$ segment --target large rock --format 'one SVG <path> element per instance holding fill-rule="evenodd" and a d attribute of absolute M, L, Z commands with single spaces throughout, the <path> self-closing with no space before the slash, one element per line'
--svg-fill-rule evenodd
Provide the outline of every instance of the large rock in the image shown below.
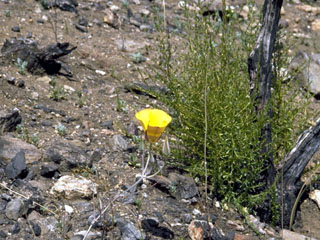
<path fill-rule="evenodd" d="M 22 178 L 26 177 L 27 173 L 28 173 L 26 165 L 26 161 L 24 152 L 22 151 L 21 151 L 16 154 L 16 155 L 6 167 L 5 170 L 6 176 L 11 179 Z"/>
<path fill-rule="evenodd" d="M 72 176 L 63 176 L 56 182 L 50 191 L 51 194 L 61 196 L 67 199 L 75 199 L 84 198 L 89 199 L 93 197 L 97 192 L 97 188 L 96 184 L 91 181 L 84 178 L 79 178 Z"/>
<path fill-rule="evenodd" d="M 32 163 L 40 160 L 42 156 L 42 152 L 37 148 L 33 145 L 29 144 L 25 142 L 20 139 L 11 137 L 12 136 L 0 136 L 0 159 L 5 159 L 10 160 L 14 158 L 18 152 L 24 151 L 23 152 L 25 153 L 26 164 Z"/>
<path fill-rule="evenodd" d="M 11 111 L 7 110 L 0 110 L 0 133 L 3 132 L 15 131 L 16 130 L 16 126 L 22 122 L 22 119 L 18 111 L 14 110 Z"/>
<path fill-rule="evenodd" d="M 67 171 L 71 168 L 73 168 L 81 166 L 85 166 L 90 164 L 90 157 L 85 151 L 85 147 L 81 145 L 82 143 L 71 141 L 64 140 L 62 141 L 57 141 L 53 142 L 49 148 L 47 150 L 44 158 L 49 161 L 53 162 L 57 164 L 60 164 L 59 169 L 59 170 L 63 171 Z"/>
<path fill-rule="evenodd" d="M 319 54 L 311 54 L 311 56 L 304 52 L 299 52 L 293 59 L 290 64 L 289 68 L 293 76 L 303 88 L 309 89 L 315 96 L 316 98 L 320 97 L 320 67 Z"/>
<path fill-rule="evenodd" d="M 156 183 L 156 187 L 166 190 L 169 194 L 178 199 L 190 199 L 198 195 L 198 189 L 194 181 L 191 177 L 185 176 L 175 173 L 169 173 L 168 177 L 157 175 L 149 179 L 152 181 Z"/>

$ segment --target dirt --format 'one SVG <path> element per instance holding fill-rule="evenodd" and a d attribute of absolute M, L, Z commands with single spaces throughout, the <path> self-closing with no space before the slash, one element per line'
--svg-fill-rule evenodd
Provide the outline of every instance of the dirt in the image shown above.
<path fill-rule="evenodd" d="M 144 32 L 133 22 L 129 23 L 127 5 L 131 10 L 135 18 L 140 20 L 140 24 L 153 25 L 154 6 L 161 8 L 161 1 L 136 0 L 127 2 L 115 0 L 111 2 L 95 0 L 79 0 L 78 14 L 58 9 L 49 11 L 42 8 L 41 1 L 27 0 L 0 0 L 0 46 L 8 39 L 14 37 L 21 38 L 30 35 L 30 39 L 35 40 L 43 47 L 55 42 L 56 35 L 59 42 L 68 42 L 78 48 L 69 55 L 62 58 L 63 62 L 68 65 L 73 75 L 71 79 L 60 75 L 48 76 L 33 75 L 27 72 L 19 73 L 15 63 L 0 58 L 0 101 L 2 110 L 18 108 L 23 120 L 22 127 L 29 136 L 36 135 L 38 149 L 46 149 L 54 142 L 63 139 L 75 141 L 89 153 L 99 149 L 102 153 L 102 159 L 99 163 L 98 175 L 90 175 L 90 178 L 99 183 L 99 197 L 92 200 L 96 206 L 99 199 L 109 199 L 120 186 L 133 183 L 140 170 L 128 165 L 128 159 L 133 155 L 129 152 L 110 152 L 109 139 L 116 134 L 125 135 L 127 131 L 136 132 L 138 123 L 134 119 L 135 112 L 147 106 L 148 102 L 157 103 L 154 99 L 129 93 L 124 88 L 125 84 L 140 81 L 142 77 L 137 70 L 146 68 L 145 63 L 134 64 L 132 54 L 141 53 L 149 61 L 155 54 L 156 39 L 159 33 L 152 29 Z M 173 212 L 166 215 L 167 224 L 176 234 L 176 239 L 188 239 L 187 226 L 174 225 L 176 211 L 178 219 L 181 213 L 191 213 L 194 208 L 202 208 L 201 204 L 194 205 L 172 200 L 167 194 L 151 185 L 147 185 L 147 189 L 140 190 L 138 198 L 142 200 L 142 209 L 136 206 L 123 206 L 117 203 L 113 210 L 127 216 L 138 225 L 140 215 L 147 215 L 157 211 L 164 213 Z M 297 1 L 285 1 L 282 18 L 288 22 L 288 34 L 305 35 L 297 38 L 297 47 L 291 51 L 303 50 L 309 52 L 318 52 L 317 40 L 320 34 L 320 30 L 313 31 L 310 26 L 320 13 L 304 11 L 296 7 L 305 4 Z M 320 235 L 318 224 L 320 220 L 319 208 L 308 199 L 308 203 L 301 206 L 301 222 L 295 230 L 315 237 Z M 246 226 L 242 235 L 248 234 L 249 239 L 259 239 L 237 213 L 214 208 L 213 214 L 217 216 L 217 226 L 227 232 L 235 229 L 226 220 L 240 221 Z M 175 0 L 166 1 L 167 19 L 171 22 L 179 18 L 181 13 Z M 55 81 L 57 85 L 68 89 L 63 100 L 55 101 L 50 97 L 54 89 L 48 81 Z M 103 22 L 111 6 L 118 6 L 116 13 L 118 17 L 112 25 Z M 56 113 L 47 113 L 36 108 L 38 104 L 64 112 L 66 116 Z M 79 31 L 75 26 L 83 16 L 89 23 L 88 27 L 83 27 L 87 32 Z M 24 89 L 7 82 L 13 77 L 16 83 L 23 79 L 25 85 Z M 65 136 L 60 135 L 57 127 L 60 122 L 67 128 Z M 107 129 L 101 125 L 108 120 L 113 120 L 113 130 Z M 247 1 L 231 1 L 232 5 L 244 5 Z M 141 16 L 142 10 L 148 10 L 150 15 L 146 17 Z M 118 234 L 111 230 L 109 234 L 110 239 Z M 14 26 L 19 26 L 20 32 L 11 31 Z M 129 146 L 135 146 L 134 142 L 128 138 Z M 178 45 L 181 36 L 174 35 Z M 311 6 L 320 7 L 320 3 L 314 2 Z M 19 132 L 12 132 L 12 136 L 19 137 Z M 172 27 L 172 30 L 179 31 L 178 25 Z M 49 122 L 51 126 L 44 126 L 43 121 Z M 257 8 L 261 7 L 263 1 L 259 0 Z M 144 198 L 142 194 L 147 194 L 149 198 Z M 56 23 L 57 29 L 53 30 Z"/>

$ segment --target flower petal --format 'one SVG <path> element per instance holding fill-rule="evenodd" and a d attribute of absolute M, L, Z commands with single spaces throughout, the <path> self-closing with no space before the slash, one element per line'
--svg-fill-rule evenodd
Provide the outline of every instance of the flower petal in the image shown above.
<path fill-rule="evenodd" d="M 149 113 L 149 124 L 147 125 L 155 127 L 161 127 L 159 128 L 165 127 L 171 122 L 172 118 L 165 112 L 161 110 L 157 109 L 152 109 Z"/>
<path fill-rule="evenodd" d="M 138 119 L 142 126 L 144 130 L 145 131 L 146 131 L 148 126 L 149 120 L 149 114 L 152 109 L 145 109 L 143 110 L 142 110 L 136 113 L 135 116 Z"/>

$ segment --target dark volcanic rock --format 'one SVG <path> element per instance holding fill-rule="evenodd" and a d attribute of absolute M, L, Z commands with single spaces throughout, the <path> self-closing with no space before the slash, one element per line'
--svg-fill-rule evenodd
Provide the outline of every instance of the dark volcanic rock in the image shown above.
<path fill-rule="evenodd" d="M 4 231 L 0 230 L 0 239 L 7 239 L 7 235 Z"/>
<path fill-rule="evenodd" d="M 47 178 L 51 178 L 55 177 L 55 178 L 59 177 L 60 173 L 58 169 L 58 166 L 56 164 L 52 163 L 45 163 L 41 168 L 40 175 Z"/>
<path fill-rule="evenodd" d="M 10 61 L 8 62 L 15 61 L 19 58 L 23 62 L 27 62 L 26 69 L 30 72 L 34 74 L 44 74 L 42 73 L 55 74 L 60 73 L 61 69 L 66 71 L 66 75 L 71 77 L 73 75 L 68 70 L 67 66 L 61 62 L 57 60 L 61 57 L 67 55 L 73 51 L 76 47 L 71 46 L 71 48 L 69 43 L 55 43 L 48 46 L 44 48 L 40 48 L 36 42 L 29 39 L 23 38 L 14 38 L 10 40 L 11 41 L 6 40 L 1 49 L 2 55 Z"/>
<path fill-rule="evenodd" d="M 19 222 L 15 222 L 12 226 L 9 231 L 10 231 L 11 234 L 16 234 L 20 232 L 21 228 Z"/>
<path fill-rule="evenodd" d="M 156 183 L 156 187 L 157 187 L 168 192 L 169 194 L 178 199 L 190 199 L 194 197 L 198 194 L 198 189 L 194 181 L 191 177 L 185 176 L 175 173 L 169 173 L 169 174 L 168 178 L 164 176 L 157 175 L 150 179 L 152 181 Z"/>
<path fill-rule="evenodd" d="M 15 26 L 10 29 L 14 32 L 20 32 L 20 27 L 19 26 Z"/>
<path fill-rule="evenodd" d="M 173 239 L 174 237 L 174 233 L 169 229 L 165 227 L 161 226 L 159 226 L 159 222 L 155 219 L 154 218 L 151 218 L 147 219 L 143 219 L 141 223 L 143 230 L 150 233 L 154 236 L 156 236 L 165 239 Z"/>
<path fill-rule="evenodd" d="M 22 119 L 18 111 L 14 110 L 15 111 L 1 110 L 0 111 L 0 132 L 5 132 L 14 131 L 16 130 L 16 126 L 22 122 Z"/>
<path fill-rule="evenodd" d="M 64 11 L 67 11 L 77 13 L 77 11 L 76 7 L 78 6 L 78 2 L 75 0 L 53 0 L 55 1 L 51 1 L 50 5 L 54 7 L 57 7 Z"/>
<path fill-rule="evenodd" d="M 39 109 L 45 112 L 46 113 L 52 113 L 52 112 L 60 115 L 64 117 L 66 116 L 66 113 L 62 110 L 58 110 L 53 108 L 47 107 L 42 104 L 38 104 L 34 106 L 35 109 Z"/>
<path fill-rule="evenodd" d="M 33 232 L 35 235 L 36 236 L 40 236 L 41 234 L 41 230 L 40 226 L 36 223 L 32 221 L 30 221 L 30 223 L 32 227 Z"/>
<path fill-rule="evenodd" d="M 28 172 L 27 169 L 26 164 L 25 153 L 22 151 L 21 151 L 16 154 L 16 155 L 12 160 L 7 166 L 5 169 L 5 173 L 7 177 L 11 179 L 22 178 L 26 177 Z"/>
<path fill-rule="evenodd" d="M 55 163 L 60 164 L 59 169 L 62 171 L 70 170 L 70 168 L 74 168 L 80 166 L 86 166 L 90 164 L 90 158 L 86 152 L 83 146 L 79 146 L 75 144 L 75 142 L 64 140 L 66 141 L 57 141 L 53 142 L 49 148 L 47 150 L 45 154 L 45 159 L 49 161 L 51 161 Z"/>

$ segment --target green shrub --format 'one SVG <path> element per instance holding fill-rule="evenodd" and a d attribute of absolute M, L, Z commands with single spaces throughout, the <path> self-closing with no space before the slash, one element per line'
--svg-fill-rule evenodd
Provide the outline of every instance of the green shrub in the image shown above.
<path fill-rule="evenodd" d="M 194 176 L 204 177 L 204 141 L 207 118 L 207 132 L 206 145 L 208 168 L 208 176 L 214 195 L 228 202 L 234 202 L 250 208 L 263 200 L 264 193 L 260 195 L 261 185 L 261 174 L 264 170 L 264 156 L 258 156 L 261 147 L 260 138 L 261 129 L 266 122 L 271 122 L 273 131 L 272 152 L 276 162 L 293 146 L 297 136 L 301 131 L 305 116 L 299 115 L 299 111 L 305 107 L 304 101 L 296 104 L 296 99 L 300 92 L 282 68 L 288 64 L 288 56 L 285 48 L 281 48 L 278 40 L 275 55 L 274 72 L 275 76 L 271 102 L 275 113 L 270 119 L 264 114 L 257 115 L 254 109 L 254 102 L 250 96 L 250 92 L 247 59 L 253 47 L 259 28 L 252 12 L 249 15 L 249 19 L 245 21 L 238 18 L 237 14 L 228 12 L 228 19 L 223 19 L 210 17 L 199 17 L 198 13 L 185 10 L 184 34 L 176 45 L 173 35 L 163 35 L 159 40 L 159 55 L 156 62 L 148 73 L 152 82 L 167 88 L 169 94 L 162 94 L 158 92 L 152 92 L 169 110 L 174 119 L 170 129 L 176 140 L 173 144 L 172 151 L 175 157 L 175 163 L 180 160 L 183 166 Z M 206 93 L 206 102 L 204 97 Z"/>

